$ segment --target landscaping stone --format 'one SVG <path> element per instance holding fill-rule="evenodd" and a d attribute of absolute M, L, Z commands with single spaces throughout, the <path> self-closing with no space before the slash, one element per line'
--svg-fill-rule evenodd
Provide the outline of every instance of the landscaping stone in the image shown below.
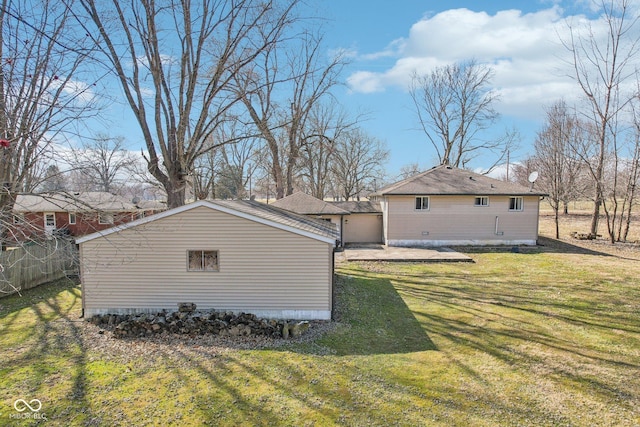
<path fill-rule="evenodd" d="M 191 313 L 195 311 L 197 307 L 195 303 L 178 303 L 178 311 L 182 313 Z"/>
<path fill-rule="evenodd" d="M 309 322 L 305 321 L 298 322 L 272 319 L 262 319 L 253 314 L 243 313 L 236 315 L 231 312 L 197 311 L 194 303 L 180 303 L 178 312 L 161 312 L 154 314 L 120 315 L 107 314 L 94 316 L 86 320 L 104 329 L 112 329 L 114 337 L 119 338 L 151 336 L 156 334 L 167 333 L 187 335 L 192 336 L 209 334 L 222 336 L 239 337 L 261 336 L 277 338 L 299 337 L 309 329 Z"/>

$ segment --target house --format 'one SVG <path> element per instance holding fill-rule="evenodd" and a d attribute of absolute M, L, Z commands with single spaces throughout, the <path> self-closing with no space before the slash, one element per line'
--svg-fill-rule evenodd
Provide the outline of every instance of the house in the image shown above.
<path fill-rule="evenodd" d="M 46 237 L 56 233 L 80 236 L 109 228 L 165 209 L 165 207 L 157 202 L 144 201 L 135 203 L 120 196 L 105 192 L 58 192 L 35 195 L 18 195 L 13 210 L 14 217 L 12 234 L 17 241 L 38 237 Z"/>
<path fill-rule="evenodd" d="M 535 245 L 538 237 L 539 201 L 544 194 L 524 186 L 498 180 L 465 170 L 442 165 L 380 189 L 370 197 L 380 202 L 383 216 L 383 231 L 385 243 L 390 246 L 494 245 Z"/>
<path fill-rule="evenodd" d="M 297 192 L 271 203 L 271 205 L 302 215 L 325 220 L 333 223 L 338 227 L 341 244 L 360 243 L 381 243 L 383 238 L 382 233 L 382 213 L 379 202 L 357 201 L 327 202 L 302 192 Z"/>
<path fill-rule="evenodd" d="M 299 191 L 271 203 L 270 205 L 282 209 L 301 215 L 303 215 L 333 223 L 337 227 L 340 243 L 344 242 L 343 231 L 344 217 L 350 215 L 350 212 L 325 201 Z"/>
<path fill-rule="evenodd" d="M 83 295 L 84 316 L 109 313 L 138 313 L 176 310 L 180 302 L 194 302 L 198 308 L 250 313 L 267 318 L 300 319 L 330 319 L 332 310 L 333 252 L 338 236 L 336 227 L 329 222 L 312 219 L 255 201 L 223 200 L 208 201 L 202 200 L 79 238 Z"/>

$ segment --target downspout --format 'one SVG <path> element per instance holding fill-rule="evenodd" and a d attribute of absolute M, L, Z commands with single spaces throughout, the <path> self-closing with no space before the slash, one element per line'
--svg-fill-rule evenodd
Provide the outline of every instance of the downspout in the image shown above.
<path fill-rule="evenodd" d="M 81 285 L 81 318 L 85 318 L 85 287 L 83 283 L 83 270 L 82 265 L 83 267 L 82 245 L 78 244 L 78 272 Z"/>
<path fill-rule="evenodd" d="M 495 219 L 495 235 L 504 235 L 504 232 L 500 232 L 499 229 L 499 216 L 496 216 Z"/>
<path fill-rule="evenodd" d="M 335 269 L 335 251 L 330 246 L 329 252 L 331 268 L 330 275 L 330 285 L 331 287 L 329 295 L 330 297 L 330 315 L 332 321 L 334 318 L 334 302 L 335 298 L 334 294 L 335 288 L 334 289 Z"/>

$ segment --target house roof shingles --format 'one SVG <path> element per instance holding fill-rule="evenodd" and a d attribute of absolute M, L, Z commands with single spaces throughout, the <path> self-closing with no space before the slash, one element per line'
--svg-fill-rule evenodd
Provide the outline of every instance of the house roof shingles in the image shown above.
<path fill-rule="evenodd" d="M 545 195 L 543 193 L 518 184 L 502 181 L 466 170 L 441 165 L 378 190 L 374 195 L 508 195 L 512 196 L 531 195 Z"/>
<path fill-rule="evenodd" d="M 364 213 L 383 213 L 379 202 L 367 201 L 338 201 L 336 202 L 329 202 L 332 204 L 353 214 Z"/>
<path fill-rule="evenodd" d="M 139 210 L 137 206 L 123 197 L 106 192 L 57 192 L 34 195 L 18 195 L 14 207 L 14 212 L 74 212 L 93 211 L 130 212 Z"/>
<path fill-rule="evenodd" d="M 274 206 L 289 211 L 304 215 L 347 215 L 351 212 L 340 207 L 328 202 L 326 202 L 303 192 L 296 192 L 296 193 L 289 195 L 270 204 L 270 206 Z"/>

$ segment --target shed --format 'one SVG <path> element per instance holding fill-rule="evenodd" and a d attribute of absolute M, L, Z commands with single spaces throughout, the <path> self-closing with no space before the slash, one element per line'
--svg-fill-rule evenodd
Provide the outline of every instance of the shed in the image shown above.
<path fill-rule="evenodd" d="M 77 239 L 80 249 L 84 316 L 109 313 L 138 313 L 176 310 L 179 302 L 194 302 L 199 308 L 251 313 L 268 318 L 295 319 L 330 319 L 332 306 L 333 252 L 338 235 L 334 225 L 253 201 L 217 201 L 196 202 Z"/>

